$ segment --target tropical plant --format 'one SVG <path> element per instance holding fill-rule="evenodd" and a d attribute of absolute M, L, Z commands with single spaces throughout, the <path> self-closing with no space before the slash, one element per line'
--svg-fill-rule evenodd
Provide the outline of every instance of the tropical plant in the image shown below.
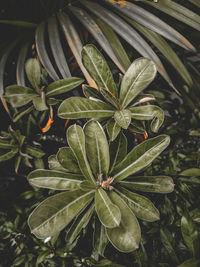
<path fill-rule="evenodd" d="M 83 86 L 83 92 L 87 98 L 79 97 L 72 97 L 67 99 L 62 102 L 58 110 L 58 116 L 67 119 L 89 118 L 104 119 L 102 123 L 106 124 L 107 131 L 111 140 L 113 141 L 119 133 L 121 128 L 125 129 L 129 129 L 135 133 L 140 133 L 145 134 L 145 120 L 152 120 L 151 126 L 152 132 L 157 132 L 164 121 L 164 113 L 162 109 L 154 105 L 144 105 L 142 104 L 156 99 L 152 96 L 142 94 L 142 91 L 149 85 L 156 75 L 156 66 L 151 60 L 144 58 L 136 59 L 131 65 L 123 77 L 121 83 L 120 90 L 118 90 L 106 61 L 101 53 L 92 45 L 86 45 L 82 51 L 82 62 L 90 75 L 96 83 L 98 87 L 98 90 L 88 86 Z"/>
<path fill-rule="evenodd" d="M 132 190 L 147 192 L 168 193 L 173 191 L 174 184 L 170 177 L 162 176 L 131 176 L 137 174 L 151 163 L 169 144 L 169 137 L 165 135 L 161 135 L 151 139 L 147 140 L 135 147 L 127 155 L 127 142 L 125 137 L 122 133 L 119 138 L 118 142 L 114 142 L 109 145 L 104 131 L 99 122 L 92 120 L 85 124 L 84 129 L 75 124 L 69 127 L 67 133 L 67 139 L 69 146 L 61 148 L 56 156 L 51 157 L 51 167 L 57 170 L 35 170 L 28 175 L 28 180 L 31 185 L 38 187 L 66 191 L 50 197 L 43 201 L 32 213 L 29 217 L 28 222 L 32 233 L 39 238 L 45 238 L 56 235 L 64 228 L 68 226 L 66 239 L 70 244 L 74 241 L 81 230 L 95 212 L 101 225 L 103 233 L 102 255 L 108 240 L 119 250 L 125 252 L 133 251 L 138 248 L 141 236 L 139 225 L 135 215 L 142 220 L 151 221 L 155 221 L 159 219 L 159 212 L 147 198 L 132 192 Z M 73 224 L 69 226 L 70 222 L 74 219 Z"/>
<path fill-rule="evenodd" d="M 16 26 L 21 29 L 25 28 L 25 34 L 18 34 L 17 30 L 13 35 L 15 40 L 10 46 L 6 41 L 2 46 L 4 48 L 0 62 L 1 71 L 0 74 L 0 96 L 3 102 L 4 78 L 4 71 L 6 62 L 14 48 L 20 46 L 20 50 L 17 61 L 17 85 L 25 85 L 24 72 L 24 63 L 32 45 L 35 39 L 36 48 L 38 57 L 52 79 L 57 80 L 64 78 L 71 77 L 71 72 L 74 65 L 66 56 L 72 56 L 68 49 L 62 49 L 65 45 L 64 39 L 66 39 L 75 59 L 90 85 L 94 87 L 96 86 L 82 64 L 81 59 L 81 52 L 84 42 L 88 41 L 88 32 L 89 32 L 120 70 L 123 74 L 130 67 L 130 60 L 117 35 L 121 37 L 141 55 L 150 59 L 155 63 L 160 73 L 169 84 L 175 89 L 160 59 L 145 39 L 151 42 L 164 56 L 173 66 L 187 84 L 192 87 L 193 82 L 188 71 L 170 45 L 166 42 L 164 38 L 189 51 L 194 52 L 196 51 L 194 47 L 188 40 L 172 27 L 159 18 L 163 12 L 181 22 L 198 31 L 200 30 L 200 17 L 189 8 L 179 4 L 171 0 L 165 0 L 153 2 L 148 0 L 144 1 L 104 0 L 105 1 L 69 0 L 66 4 L 63 0 L 57 1 L 53 1 L 49 4 L 45 6 L 45 1 L 35 1 L 31 11 L 35 12 L 35 17 L 31 19 L 37 23 L 23 20 L 24 15 L 20 6 L 19 14 L 21 18 L 14 20 L 5 19 L 0 21 L 3 25 L 7 24 Z M 86 34 L 79 33 L 74 24 L 73 20 L 79 21 L 86 31 Z M 197 1 L 189 1 L 199 7 Z M 183 89 L 178 88 L 179 91 Z"/>

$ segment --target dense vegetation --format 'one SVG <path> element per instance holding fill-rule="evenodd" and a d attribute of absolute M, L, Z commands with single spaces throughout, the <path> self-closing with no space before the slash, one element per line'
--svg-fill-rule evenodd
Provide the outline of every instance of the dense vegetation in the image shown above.
<path fill-rule="evenodd" d="M 38 0 L 33 2 L 9 0 L 1 4 L 0 29 L 3 37 L 0 44 L 0 126 L 0 196 L 1 200 L 0 221 L 0 266 L 135 266 L 143 267 L 168 266 L 191 267 L 199 266 L 200 260 L 199 243 L 200 221 L 199 196 L 200 156 L 199 152 L 200 136 L 200 49 L 199 42 L 200 20 L 199 14 L 199 0 L 181 1 L 176 0 L 142 1 L 87 0 L 55 1 Z"/>

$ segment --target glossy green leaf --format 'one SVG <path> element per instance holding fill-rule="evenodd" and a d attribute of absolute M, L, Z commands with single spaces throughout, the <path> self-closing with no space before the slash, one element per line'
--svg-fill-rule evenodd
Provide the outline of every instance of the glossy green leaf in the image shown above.
<path fill-rule="evenodd" d="M 86 179 L 95 184 L 96 184 L 96 182 L 94 178 L 89 164 L 87 158 L 86 154 L 85 141 L 85 136 L 83 131 L 81 127 L 75 124 L 68 128 L 67 135 L 67 139 L 68 143 L 74 154 L 78 162 L 80 170 L 85 177 Z"/>
<path fill-rule="evenodd" d="M 114 108 L 110 105 L 103 103 L 98 102 L 88 99 L 81 97 L 70 97 L 62 102 L 58 109 L 58 116 L 61 118 L 68 118 L 72 119 L 83 118 L 95 118 L 110 117 L 114 115 Z"/>
<path fill-rule="evenodd" d="M 184 212 L 184 213 L 181 219 L 181 230 L 184 241 L 189 249 L 189 250 L 194 258 L 197 258 L 199 255 L 199 235 L 198 230 L 195 224 L 190 216 L 188 212 Z"/>
<path fill-rule="evenodd" d="M 73 24 L 68 15 L 62 12 L 60 12 L 56 14 L 58 18 L 65 37 L 72 52 L 78 64 L 88 83 L 91 87 L 97 87 L 95 81 L 91 78 L 89 74 L 85 68 L 82 63 L 81 56 L 81 51 L 83 47 L 82 43 L 78 34 Z"/>
<path fill-rule="evenodd" d="M 137 217 L 143 220 L 152 222 L 160 219 L 159 212 L 155 207 L 151 201 L 147 198 L 145 197 L 132 192 L 120 186 L 117 191 L 124 199 L 133 212 L 136 216 Z"/>
<path fill-rule="evenodd" d="M 48 157 L 48 164 L 50 169 L 58 171 L 66 171 L 66 169 L 62 167 L 58 160 L 57 159 L 56 155 L 55 154 Z"/>
<path fill-rule="evenodd" d="M 92 170 L 94 175 L 96 178 L 100 174 L 107 176 L 109 169 L 110 161 L 109 152 L 109 148 L 106 136 L 104 131 L 100 123 L 94 120 L 92 120 L 85 124 L 84 129 L 85 139 L 86 153 Z"/>
<path fill-rule="evenodd" d="M 80 78 L 72 77 L 73 78 L 69 78 L 57 81 L 54 82 L 49 85 L 48 86 L 45 90 L 46 96 L 52 96 L 57 95 L 68 92 L 69 91 L 80 85 L 84 80 Z"/>
<path fill-rule="evenodd" d="M 48 108 L 44 100 L 41 96 L 38 96 L 33 99 L 33 104 L 36 110 L 41 111 L 48 110 Z"/>
<path fill-rule="evenodd" d="M 64 147 L 60 148 L 56 156 L 57 156 L 57 159 L 60 164 L 66 171 L 76 173 L 81 173 L 80 169 L 78 165 L 77 160 L 72 151 L 69 147 Z"/>
<path fill-rule="evenodd" d="M 131 132 L 135 134 L 136 133 L 144 134 L 146 132 L 145 127 L 144 121 L 134 120 L 132 120 L 130 126 L 129 124 L 129 129 Z"/>
<path fill-rule="evenodd" d="M 28 176 L 28 180 L 31 185 L 36 187 L 52 189 L 57 190 L 68 190 L 72 191 L 73 190 L 78 189 L 80 184 L 84 178 L 83 176 L 79 174 L 75 174 L 58 171 L 48 170 L 36 170 L 31 172 Z"/>
<path fill-rule="evenodd" d="M 153 13 L 149 12 L 145 9 L 140 7 L 139 6 L 129 2 L 127 2 L 122 6 L 116 3 L 112 3 L 108 0 L 103 0 L 108 2 L 116 8 L 122 13 L 139 23 L 144 27 L 146 27 L 163 36 L 173 42 L 183 47 L 183 48 L 190 49 L 194 48 L 190 42 L 183 36 L 173 28 L 153 14 Z"/>
<path fill-rule="evenodd" d="M 180 173 L 178 174 L 181 176 L 187 176 L 191 177 L 194 176 L 198 176 L 196 177 L 200 176 L 200 169 L 198 168 L 191 168 L 187 169 L 183 171 Z"/>
<path fill-rule="evenodd" d="M 0 148 L 3 149 L 8 149 L 15 148 L 18 146 L 16 144 L 12 144 L 9 139 L 9 142 L 8 140 L 0 139 Z"/>
<path fill-rule="evenodd" d="M 173 191 L 174 189 L 174 184 L 172 178 L 167 176 L 135 176 L 131 177 L 130 177 L 124 181 L 121 181 L 120 184 L 128 188 L 133 190 L 145 192 L 162 193 L 169 193 Z"/>
<path fill-rule="evenodd" d="M 106 125 L 107 132 L 111 141 L 114 141 L 118 135 L 121 129 L 121 127 L 117 124 L 113 118 L 112 118 L 110 119 L 109 119 Z"/>
<path fill-rule="evenodd" d="M 115 167 L 113 170 L 112 175 L 115 180 L 117 182 L 122 180 L 132 174 L 134 174 L 138 172 L 149 165 L 169 144 L 170 140 L 169 136 L 165 135 L 161 135 L 154 138 L 149 139 L 145 141 L 138 145 L 128 153 L 126 157 L 117 165 Z"/>
<path fill-rule="evenodd" d="M 84 191 L 88 191 L 95 190 L 97 189 L 98 185 L 90 182 L 91 181 L 85 180 L 81 182 L 79 187 Z"/>
<path fill-rule="evenodd" d="M 46 238 L 50 236 L 54 236 L 56 234 L 69 224 L 73 218 L 81 212 L 91 201 L 94 196 L 94 192 L 85 192 L 81 190 L 73 190 L 75 191 L 63 192 L 55 195 L 48 198 L 38 205 L 28 218 L 28 223 L 32 233 L 39 238 Z"/>
<path fill-rule="evenodd" d="M 109 241 L 107 236 L 105 227 L 101 224 L 97 217 L 96 218 L 94 227 L 93 240 L 93 244 L 94 250 L 98 252 L 99 255 L 104 256 L 104 251 Z"/>
<path fill-rule="evenodd" d="M 32 156 L 36 158 L 42 158 L 45 154 L 45 152 L 38 147 L 36 146 L 30 145 L 26 145 L 26 153 L 31 155 Z"/>
<path fill-rule="evenodd" d="M 127 109 L 121 109 L 123 110 L 119 110 L 114 113 L 114 119 L 117 124 L 124 129 L 127 129 L 131 122 L 131 112 Z"/>
<path fill-rule="evenodd" d="M 40 24 L 37 27 L 35 35 L 35 39 L 37 52 L 40 60 L 42 64 L 50 76 L 53 80 L 59 80 L 59 77 L 54 68 L 52 64 L 48 54 L 47 51 L 45 44 L 45 24 L 44 22 Z"/>
<path fill-rule="evenodd" d="M 110 228 L 106 228 L 107 235 L 109 240 L 113 245 L 115 247 L 120 251 L 125 252 L 129 252 L 133 251 L 139 247 L 140 237 L 141 239 L 141 234 L 140 227 L 137 220 L 135 216 L 132 212 L 131 210 L 124 201 L 119 195 L 112 191 L 108 193 L 111 200 L 115 205 L 119 207 L 121 214 L 121 221 L 119 226 L 114 228 L 108 229 Z"/>
<path fill-rule="evenodd" d="M 77 8 L 78 7 L 69 6 L 69 8 L 72 12 L 80 21 L 93 36 L 100 45 L 112 60 L 124 74 L 125 70 L 116 56 L 109 42 L 99 27 L 90 15 L 83 9 Z"/>
<path fill-rule="evenodd" d="M 33 89 L 26 87 L 24 87 L 16 85 L 11 85 L 6 88 L 5 97 L 8 102 L 14 107 L 20 107 L 27 104 L 34 99 L 34 98 L 38 96 L 33 90 Z"/>
<path fill-rule="evenodd" d="M 26 74 L 28 78 L 29 81 L 33 87 L 34 89 L 35 87 L 36 91 L 39 91 L 40 79 L 41 72 L 40 67 L 39 61 L 34 58 L 30 58 L 26 61 L 25 66 L 25 68 Z"/>
<path fill-rule="evenodd" d="M 154 7 L 178 20 L 181 21 L 197 30 L 199 30 L 200 32 L 200 16 L 188 9 L 182 5 L 179 4 L 174 1 L 168 0 L 163 0 L 161 1 L 156 2 L 158 3 L 154 3 L 150 1 L 145 1 L 145 3 Z"/>
<path fill-rule="evenodd" d="M 101 94 L 104 98 L 106 101 L 107 102 L 108 102 L 112 105 L 117 109 L 121 108 L 118 101 L 115 97 L 115 96 L 110 93 L 111 92 L 103 88 L 99 88 L 99 90 Z"/>
<path fill-rule="evenodd" d="M 61 37 L 59 31 L 58 24 L 57 20 L 55 16 L 53 16 L 48 19 L 48 32 L 49 42 L 53 56 L 60 72 L 63 78 L 67 78 L 72 76 L 71 75 L 67 62 L 63 49 L 61 42 Z"/>
<path fill-rule="evenodd" d="M 152 82 L 155 77 L 157 70 L 155 64 L 150 60 L 146 58 L 139 58 L 133 62 L 125 74 L 121 82 L 120 95 L 119 101 L 123 108 L 127 107 L 128 104 L 140 93 Z"/>
<path fill-rule="evenodd" d="M 160 107 L 153 105 L 144 105 L 146 106 L 130 107 L 129 109 L 131 113 L 131 117 L 134 119 L 139 120 L 152 120 L 151 124 L 151 128 L 153 132 L 158 132 L 159 129 L 163 123 L 164 119 L 164 112 Z"/>
<path fill-rule="evenodd" d="M 123 133 L 119 133 L 121 134 L 112 142 L 111 141 L 109 145 L 110 155 L 110 162 L 111 160 L 110 169 L 110 173 L 111 173 L 115 165 L 116 165 L 123 160 L 127 153 L 127 141 L 126 137 Z"/>
<path fill-rule="evenodd" d="M 10 150 L 5 149 L 7 150 L 3 149 L 0 149 L 0 162 L 6 161 L 12 158 L 17 154 L 18 150 L 18 148 L 14 148 Z"/>
<path fill-rule="evenodd" d="M 179 262 L 179 260 L 177 256 L 172 243 L 173 239 L 172 235 L 167 229 L 163 228 L 161 228 L 160 231 L 160 235 L 161 241 L 168 252 L 171 259 L 174 263 L 178 264 Z"/>
<path fill-rule="evenodd" d="M 105 102 L 105 99 L 104 98 L 99 91 L 95 88 L 89 86 L 85 84 L 83 86 L 82 84 L 83 94 L 84 94 L 86 98 L 96 101 L 103 102 Z"/>
<path fill-rule="evenodd" d="M 82 55 L 82 60 L 83 64 L 91 76 L 95 81 L 100 89 L 101 86 L 102 87 L 109 90 L 110 91 L 117 97 L 117 88 L 113 78 L 112 74 L 108 65 L 104 57 L 94 45 L 89 44 L 85 46 L 84 46 L 81 53 Z"/>
<path fill-rule="evenodd" d="M 67 232 L 65 238 L 66 242 L 72 244 L 75 240 L 81 231 L 83 229 L 90 219 L 94 211 L 94 204 L 86 211 L 84 210 L 74 221 L 73 223 Z"/>
<path fill-rule="evenodd" d="M 119 39 L 117 35 L 108 24 L 104 23 L 100 18 L 96 17 L 95 16 L 95 20 L 101 29 L 103 33 L 106 37 L 110 44 L 115 54 L 121 63 L 125 71 L 128 69 L 131 64 L 131 63 L 127 54 Z"/>
<path fill-rule="evenodd" d="M 99 188 L 95 193 L 95 209 L 97 213 L 99 219 L 104 226 L 108 228 L 114 228 L 118 226 L 119 226 L 121 219 L 121 214 L 119 209 L 117 205 L 113 204 L 105 190 L 104 190 L 101 188 Z"/>

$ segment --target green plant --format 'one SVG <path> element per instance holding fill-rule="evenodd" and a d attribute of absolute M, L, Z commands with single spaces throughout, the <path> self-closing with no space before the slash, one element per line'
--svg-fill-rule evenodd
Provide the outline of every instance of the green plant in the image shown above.
<path fill-rule="evenodd" d="M 66 238 L 69 243 L 73 242 L 81 230 L 95 212 L 101 223 L 104 233 L 102 248 L 102 254 L 107 242 L 107 238 L 119 251 L 128 252 L 137 249 L 140 241 L 140 228 L 135 215 L 141 219 L 149 221 L 154 221 L 159 219 L 159 212 L 148 199 L 133 192 L 130 190 L 149 192 L 168 193 L 173 191 L 173 182 L 170 177 L 138 176 L 132 176 L 147 167 L 169 144 L 169 137 L 165 135 L 161 135 L 143 142 L 126 154 L 126 148 L 127 144 L 125 136 L 121 133 L 118 142 L 108 144 L 104 130 L 98 121 L 91 120 L 82 128 L 76 124 L 69 127 L 67 134 L 67 138 L 69 146 L 60 149 L 54 161 L 54 166 L 56 162 L 56 170 L 35 170 L 28 175 L 29 184 L 38 187 L 67 191 L 52 196 L 45 200 L 33 211 L 28 220 L 31 232 L 39 238 L 45 238 L 56 235 L 74 219 L 73 224 L 69 226 Z"/>
<path fill-rule="evenodd" d="M 121 128 L 125 129 L 129 129 L 137 133 L 145 133 L 145 120 L 152 120 L 151 126 L 152 132 L 157 132 L 164 120 L 164 114 L 162 109 L 154 105 L 144 105 L 145 102 L 155 100 L 154 96 L 142 94 L 142 91 L 149 85 L 156 75 L 156 66 L 151 60 L 143 58 L 138 59 L 133 62 L 123 77 L 121 83 L 120 90 L 118 90 L 106 61 L 101 53 L 92 45 L 86 45 L 82 51 L 82 62 L 90 75 L 96 83 L 98 87 L 98 90 L 88 86 L 83 86 L 83 92 L 87 98 L 79 97 L 72 97 L 67 99 L 62 102 L 58 110 L 58 116 L 67 119 L 90 118 L 103 119 L 102 123 L 106 124 L 107 131 L 111 140 L 113 141 L 119 133 Z"/>

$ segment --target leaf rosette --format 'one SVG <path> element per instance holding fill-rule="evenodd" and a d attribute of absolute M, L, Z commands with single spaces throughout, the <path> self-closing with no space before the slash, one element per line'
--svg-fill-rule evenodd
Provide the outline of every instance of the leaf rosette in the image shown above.
<path fill-rule="evenodd" d="M 146 103 L 156 99 L 151 95 L 145 95 L 141 93 L 154 79 L 157 71 L 156 66 L 150 59 L 144 58 L 140 58 L 134 61 L 130 66 L 123 77 L 121 83 L 120 90 L 118 90 L 108 65 L 102 54 L 98 50 L 94 45 L 86 45 L 82 51 L 82 62 L 90 75 L 96 83 L 98 87 L 98 90 L 86 85 L 83 86 L 83 92 L 86 98 L 80 97 L 70 97 L 62 102 L 58 110 L 58 116 L 62 118 L 69 119 L 92 118 L 104 120 L 111 142 L 117 137 L 121 129 L 127 129 L 131 130 L 135 133 L 145 134 L 145 121 L 152 120 L 151 125 L 151 130 L 157 133 L 164 120 L 164 112 L 159 106 L 147 104 Z"/>
<path fill-rule="evenodd" d="M 66 240 L 70 243 L 74 242 L 81 231 L 85 227 L 93 215 L 95 219 L 94 247 L 98 247 L 98 252 L 102 255 L 108 241 L 112 243 L 114 247 L 123 252 L 129 252 L 138 248 L 141 236 L 141 231 L 137 218 L 152 222 L 159 219 L 159 212 L 150 200 L 143 196 L 136 193 L 138 191 L 160 193 L 167 193 L 172 192 L 174 187 L 173 180 L 169 177 L 161 176 L 157 177 L 147 176 L 138 176 L 138 173 L 148 166 L 168 145 L 170 140 L 167 135 L 161 135 L 147 140 L 136 146 L 127 154 L 127 141 L 125 136 L 121 132 L 115 141 L 108 143 L 106 135 L 100 123 L 95 120 L 90 120 L 83 128 L 75 124 L 69 127 L 67 133 L 67 139 L 69 147 L 61 147 L 56 155 L 52 155 L 49 159 L 49 166 L 51 170 L 35 170 L 28 175 L 28 179 L 30 184 L 37 187 L 64 191 L 48 198 L 41 203 L 32 213 L 29 217 L 28 222 L 32 233 L 39 238 L 46 238 L 57 234 L 67 226 Z M 98 245 L 100 240 L 102 240 L 101 245 Z"/>

